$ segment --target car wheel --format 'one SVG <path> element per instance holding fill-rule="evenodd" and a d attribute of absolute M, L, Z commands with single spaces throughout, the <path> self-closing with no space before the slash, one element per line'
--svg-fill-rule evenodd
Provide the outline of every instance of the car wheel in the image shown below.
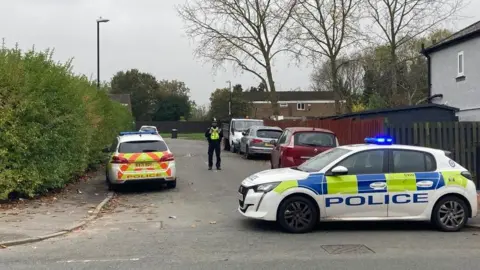
<path fill-rule="evenodd" d="M 453 232 L 458 231 L 464 227 L 468 219 L 468 208 L 465 202 L 461 199 L 455 196 L 446 196 L 437 202 L 433 210 L 432 215 L 432 221 L 437 228 L 442 231 L 449 232 Z"/>
<path fill-rule="evenodd" d="M 279 207 L 277 217 L 277 221 L 284 230 L 291 233 L 304 233 L 312 231 L 318 223 L 319 218 L 319 214 L 317 208 L 311 200 L 305 197 L 299 195 L 290 197 L 282 202 Z"/>
<path fill-rule="evenodd" d="M 176 188 L 177 180 L 172 180 L 174 181 L 167 182 L 167 188 L 172 189 Z"/>
<path fill-rule="evenodd" d="M 111 191 L 116 191 L 117 189 L 117 185 L 114 184 L 109 181 L 107 182 L 108 186 L 108 190 Z"/>
<path fill-rule="evenodd" d="M 251 157 L 250 153 L 249 152 L 248 146 L 246 146 L 244 156 L 245 159 L 250 159 Z"/>

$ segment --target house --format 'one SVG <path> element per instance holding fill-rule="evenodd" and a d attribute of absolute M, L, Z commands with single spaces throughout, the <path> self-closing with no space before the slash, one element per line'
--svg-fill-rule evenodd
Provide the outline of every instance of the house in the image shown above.
<path fill-rule="evenodd" d="M 132 112 L 132 110 L 130 94 L 109 94 L 110 99 L 111 99 L 118 102 L 124 106 L 125 106 L 130 110 L 128 111 Z"/>
<path fill-rule="evenodd" d="M 433 103 L 446 105 L 458 108 L 459 112 L 457 114 L 459 121 L 480 121 L 480 21 L 479 21 L 455 33 L 449 37 L 421 51 L 427 57 L 428 63 L 429 101 Z"/>
<path fill-rule="evenodd" d="M 335 110 L 334 93 L 329 91 L 276 91 L 279 107 L 279 119 L 299 119 L 307 117 L 322 117 L 335 115 Z M 243 92 L 243 98 L 252 104 L 252 109 L 249 117 L 266 119 L 272 117 L 273 111 L 270 99 L 270 92 Z"/>

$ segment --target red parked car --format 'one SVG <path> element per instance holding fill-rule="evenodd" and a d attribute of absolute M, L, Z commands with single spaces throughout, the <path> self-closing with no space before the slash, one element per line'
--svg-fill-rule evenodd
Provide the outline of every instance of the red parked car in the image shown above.
<path fill-rule="evenodd" d="M 307 127 L 289 127 L 291 128 L 286 128 L 279 138 L 273 149 L 271 156 L 271 168 L 293 167 L 298 166 L 308 159 L 326 150 L 339 146 L 338 140 L 336 136 L 332 131 L 324 129 Z"/>

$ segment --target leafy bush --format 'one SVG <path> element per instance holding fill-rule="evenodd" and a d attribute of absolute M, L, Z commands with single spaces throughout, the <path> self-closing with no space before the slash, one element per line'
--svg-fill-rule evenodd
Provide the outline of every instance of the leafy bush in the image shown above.
<path fill-rule="evenodd" d="M 118 131 L 131 129 L 132 116 L 121 104 L 111 101 L 105 91 L 99 91 L 86 77 L 73 74 L 70 61 L 64 64 L 53 61 L 51 51 L 39 52 L 31 51 L 24 53 L 18 49 L 1 48 L 0 53 L 0 199 L 6 199 L 12 193 L 30 197 L 57 188 L 61 188 L 76 176 L 82 173 L 90 166 L 102 159 L 101 149 L 110 144 Z"/>

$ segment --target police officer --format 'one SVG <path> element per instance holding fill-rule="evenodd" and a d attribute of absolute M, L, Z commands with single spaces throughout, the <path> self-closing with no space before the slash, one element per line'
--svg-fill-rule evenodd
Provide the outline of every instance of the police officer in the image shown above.
<path fill-rule="evenodd" d="M 215 118 L 214 117 L 211 127 L 206 131 L 205 136 L 207 139 L 209 144 L 208 147 L 208 169 L 212 171 L 213 163 L 213 154 L 215 151 L 216 159 L 216 166 L 217 170 L 221 170 L 221 160 L 220 155 L 221 141 L 223 137 L 223 133 L 221 129 L 217 126 L 217 122 Z"/>

